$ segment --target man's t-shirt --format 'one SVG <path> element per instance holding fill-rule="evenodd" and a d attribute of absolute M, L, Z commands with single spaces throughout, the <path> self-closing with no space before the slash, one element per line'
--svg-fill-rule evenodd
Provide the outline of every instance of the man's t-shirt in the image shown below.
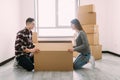
<path fill-rule="evenodd" d="M 32 31 L 30 31 L 26 28 L 22 30 L 17 33 L 15 44 L 15 55 L 22 55 L 27 54 L 23 51 L 27 48 L 30 49 L 35 47 L 32 42 Z"/>

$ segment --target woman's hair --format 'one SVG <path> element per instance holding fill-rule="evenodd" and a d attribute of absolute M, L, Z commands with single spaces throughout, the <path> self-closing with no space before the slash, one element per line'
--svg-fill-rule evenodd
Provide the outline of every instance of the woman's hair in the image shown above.
<path fill-rule="evenodd" d="M 83 29 L 78 19 L 74 19 L 70 22 L 75 25 L 76 29 L 80 30 L 84 30 Z"/>

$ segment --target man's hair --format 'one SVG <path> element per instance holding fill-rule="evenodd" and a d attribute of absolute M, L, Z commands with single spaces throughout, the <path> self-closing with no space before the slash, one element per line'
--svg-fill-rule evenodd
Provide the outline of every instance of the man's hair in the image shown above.
<path fill-rule="evenodd" d="M 29 17 L 29 18 L 26 19 L 26 24 L 29 23 L 33 22 L 34 20 L 34 19 Z"/>

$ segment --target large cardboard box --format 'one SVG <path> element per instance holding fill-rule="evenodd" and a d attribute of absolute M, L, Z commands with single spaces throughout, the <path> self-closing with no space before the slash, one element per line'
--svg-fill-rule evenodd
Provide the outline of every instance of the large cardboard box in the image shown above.
<path fill-rule="evenodd" d="M 87 34 L 88 41 L 90 45 L 98 45 L 99 43 L 99 34 L 97 33 L 93 34 Z"/>
<path fill-rule="evenodd" d="M 88 34 L 93 34 L 98 32 L 98 26 L 96 25 L 82 25 L 83 30 Z"/>
<path fill-rule="evenodd" d="M 71 48 L 72 48 L 72 43 L 71 41 L 67 41 L 63 42 L 64 41 L 60 42 L 56 42 L 52 41 L 53 42 L 47 41 L 49 42 L 46 41 L 42 42 L 35 44 L 38 49 L 39 47 L 40 51 L 39 53 L 35 53 L 34 56 L 34 63 L 35 71 L 41 70 L 42 71 L 47 71 L 45 70 L 50 71 L 66 71 L 73 70 L 73 53 L 68 52 L 68 49 Z"/>
<path fill-rule="evenodd" d="M 75 57 L 75 58 L 80 54 L 78 52 L 74 51 L 73 53 L 73 57 Z"/>
<path fill-rule="evenodd" d="M 37 32 L 33 32 L 32 35 L 32 39 L 33 43 L 38 43 L 38 39 Z"/>
<path fill-rule="evenodd" d="M 90 45 L 91 53 L 95 59 L 96 60 L 102 59 L 102 45 Z"/>
<path fill-rule="evenodd" d="M 81 6 L 80 5 L 78 9 L 79 13 L 84 13 L 95 12 L 95 6 L 92 4 L 88 5 L 85 5 Z"/>
<path fill-rule="evenodd" d="M 92 13 L 78 13 L 77 17 L 80 22 L 82 25 L 87 24 L 87 25 L 92 24 L 96 24 L 96 13 L 94 12 Z"/>

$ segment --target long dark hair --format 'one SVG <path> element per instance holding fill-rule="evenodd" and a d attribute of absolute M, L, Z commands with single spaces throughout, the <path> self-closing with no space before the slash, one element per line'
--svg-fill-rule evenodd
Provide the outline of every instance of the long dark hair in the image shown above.
<path fill-rule="evenodd" d="M 83 29 L 78 19 L 74 19 L 70 22 L 75 25 L 76 29 L 80 30 L 84 30 Z"/>

